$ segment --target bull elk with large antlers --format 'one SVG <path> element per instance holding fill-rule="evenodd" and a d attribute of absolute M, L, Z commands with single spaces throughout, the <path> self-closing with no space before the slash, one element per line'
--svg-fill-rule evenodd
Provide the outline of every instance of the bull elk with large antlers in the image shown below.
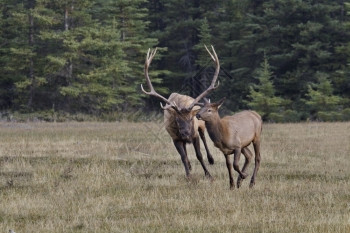
<path fill-rule="evenodd" d="M 253 111 L 242 111 L 231 116 L 219 117 L 218 110 L 223 103 L 225 99 L 223 99 L 216 103 L 210 103 L 207 101 L 202 109 L 197 113 L 196 117 L 199 119 L 204 120 L 209 135 L 215 146 L 221 150 L 225 156 L 226 160 L 226 165 L 229 173 L 230 187 L 232 190 L 234 187 L 234 183 L 232 175 L 232 163 L 229 156 L 234 153 L 233 169 L 239 173 L 237 181 L 237 187 L 239 188 L 243 178 L 244 180 L 247 176 L 246 170 L 253 156 L 251 151 L 247 148 L 252 142 L 255 153 L 255 168 L 250 183 L 250 187 L 253 187 L 255 183 L 255 179 L 259 168 L 261 159 L 260 152 L 260 139 L 262 128 L 262 120 L 259 114 Z M 245 162 L 241 171 L 239 168 L 239 159 L 242 152 L 245 157 Z"/>
<path fill-rule="evenodd" d="M 144 68 L 144 72 L 147 83 L 150 90 L 149 92 L 145 91 L 141 84 L 141 89 L 145 94 L 157 97 L 158 98 L 167 104 L 164 107 L 161 102 L 161 106 L 164 111 L 164 118 L 165 128 L 171 137 L 184 165 L 187 178 L 190 178 L 191 165 L 187 156 L 186 143 L 192 143 L 194 147 L 197 159 L 199 160 L 204 170 L 206 176 L 211 179 L 213 179 L 206 167 L 200 150 L 200 143 L 199 136 L 202 139 L 207 153 L 207 157 L 210 164 L 214 164 L 214 159 L 209 151 L 204 134 L 205 130 L 205 125 L 204 121 L 199 120 L 195 117 L 200 109 L 198 105 L 200 100 L 205 97 L 208 93 L 217 88 L 215 85 L 217 80 L 220 68 L 219 60 L 213 46 L 212 48 L 213 54 L 205 47 L 216 65 L 216 69 L 210 86 L 202 93 L 197 97 L 195 99 L 189 96 L 173 93 L 167 99 L 156 92 L 154 89 L 148 74 L 148 70 L 152 60 L 156 53 L 156 49 L 152 51 L 148 50 Z"/>

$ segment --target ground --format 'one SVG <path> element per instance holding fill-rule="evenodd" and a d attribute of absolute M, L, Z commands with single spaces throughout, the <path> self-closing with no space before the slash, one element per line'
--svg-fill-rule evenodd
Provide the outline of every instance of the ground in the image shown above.
<path fill-rule="evenodd" d="M 245 180 L 240 189 L 230 190 L 227 170 L 224 157 L 206 136 L 216 163 L 207 167 L 215 179 L 213 183 L 206 178 L 192 147 L 188 146 L 189 157 L 192 164 L 193 180 L 186 180 L 184 168 L 170 138 L 160 123 L 155 122 L 141 123 L 118 122 L 114 123 L 16 123 L 1 122 L 0 127 L 0 232 L 7 232 L 10 228 L 17 232 L 192 232 L 350 232 L 350 161 L 350 123 L 309 123 L 287 124 L 265 124 L 263 128 L 262 143 L 262 160 L 255 187 L 249 190 L 249 180 Z M 251 176 L 254 165 L 254 160 L 248 169 Z M 202 151 L 205 156 L 205 151 L 202 144 Z"/>

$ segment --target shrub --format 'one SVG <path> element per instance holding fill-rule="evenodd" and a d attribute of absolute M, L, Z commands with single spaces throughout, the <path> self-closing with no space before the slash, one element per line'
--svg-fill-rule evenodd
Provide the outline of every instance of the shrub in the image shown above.
<path fill-rule="evenodd" d="M 350 108 L 346 108 L 342 110 L 342 120 L 345 121 L 350 121 Z"/>
<path fill-rule="evenodd" d="M 275 122 L 273 123 L 278 123 L 283 122 L 283 115 L 279 113 L 277 113 L 273 112 L 275 113 L 270 113 L 268 117 L 268 121 Z"/>
<path fill-rule="evenodd" d="M 317 116 L 318 120 L 323 121 L 341 121 L 342 119 L 342 114 L 338 112 L 332 111 L 327 112 L 323 111 L 319 111 L 317 114 Z"/>
<path fill-rule="evenodd" d="M 289 109 L 283 112 L 283 122 L 298 122 L 300 119 L 298 112 L 294 110 Z"/>

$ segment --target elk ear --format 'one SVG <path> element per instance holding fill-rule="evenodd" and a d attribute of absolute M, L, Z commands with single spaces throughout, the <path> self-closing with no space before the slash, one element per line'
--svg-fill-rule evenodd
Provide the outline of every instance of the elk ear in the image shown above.
<path fill-rule="evenodd" d="M 197 109 L 193 109 L 191 112 L 191 117 L 197 116 L 195 115 L 202 109 L 199 108 Z"/>
<path fill-rule="evenodd" d="M 223 98 L 218 101 L 218 102 L 213 104 L 215 108 L 216 107 L 218 109 L 221 107 L 226 98 L 227 97 L 223 97 Z"/>

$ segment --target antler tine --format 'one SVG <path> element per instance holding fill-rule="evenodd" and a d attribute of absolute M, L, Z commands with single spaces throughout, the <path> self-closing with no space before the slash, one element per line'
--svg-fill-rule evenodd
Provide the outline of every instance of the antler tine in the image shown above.
<path fill-rule="evenodd" d="M 214 45 L 211 45 L 214 56 L 213 56 L 207 48 L 206 46 L 205 46 L 208 52 L 212 58 L 214 62 L 215 62 L 217 67 L 216 66 L 216 70 L 214 76 L 214 77 L 211 84 L 214 88 L 214 89 L 218 87 L 219 85 L 219 80 L 217 86 L 215 86 L 216 81 L 220 70 L 220 66 L 218 57 L 213 46 Z"/>
<path fill-rule="evenodd" d="M 164 105 L 160 102 L 160 105 L 163 110 L 167 110 L 172 107 L 171 106 L 171 105 L 166 106 L 162 106 Z"/>
<path fill-rule="evenodd" d="M 147 66 L 149 66 L 155 55 L 157 51 L 157 47 L 153 50 L 152 50 L 149 48 L 147 55 L 146 62 L 147 60 Z"/>
<path fill-rule="evenodd" d="M 156 53 L 157 49 L 156 47 L 154 50 L 148 49 L 147 55 L 145 61 L 144 72 L 147 84 L 150 90 L 149 92 L 145 91 L 142 84 L 141 85 L 141 89 L 145 94 L 157 97 L 158 98 L 166 103 L 171 106 L 173 106 L 173 104 L 169 102 L 166 98 L 156 92 L 154 89 L 148 74 L 148 69 Z M 161 103 L 161 107 L 164 109 L 162 105 Z"/>
<path fill-rule="evenodd" d="M 220 65 L 218 57 L 213 46 L 211 45 L 212 50 L 213 54 L 209 51 L 209 49 L 205 46 L 206 49 L 210 55 L 212 59 L 215 63 L 216 65 L 216 69 L 211 83 L 209 87 L 202 93 L 198 96 L 197 97 L 188 108 L 188 109 L 192 109 L 198 102 L 210 92 L 215 89 L 219 86 L 219 83 L 215 86 L 216 81 L 218 77 L 220 69 Z"/>
<path fill-rule="evenodd" d="M 175 102 L 173 102 L 174 104 L 166 106 L 163 106 L 163 105 L 161 102 L 160 105 L 163 110 L 170 110 L 168 109 L 173 108 L 177 113 L 181 114 L 181 113 L 178 107 Z"/>
<path fill-rule="evenodd" d="M 209 50 L 206 45 L 204 45 L 207 51 L 210 55 L 214 62 L 216 61 L 215 57 L 213 56 Z M 214 53 L 215 51 L 213 47 L 211 44 L 212 50 L 214 50 Z"/>

